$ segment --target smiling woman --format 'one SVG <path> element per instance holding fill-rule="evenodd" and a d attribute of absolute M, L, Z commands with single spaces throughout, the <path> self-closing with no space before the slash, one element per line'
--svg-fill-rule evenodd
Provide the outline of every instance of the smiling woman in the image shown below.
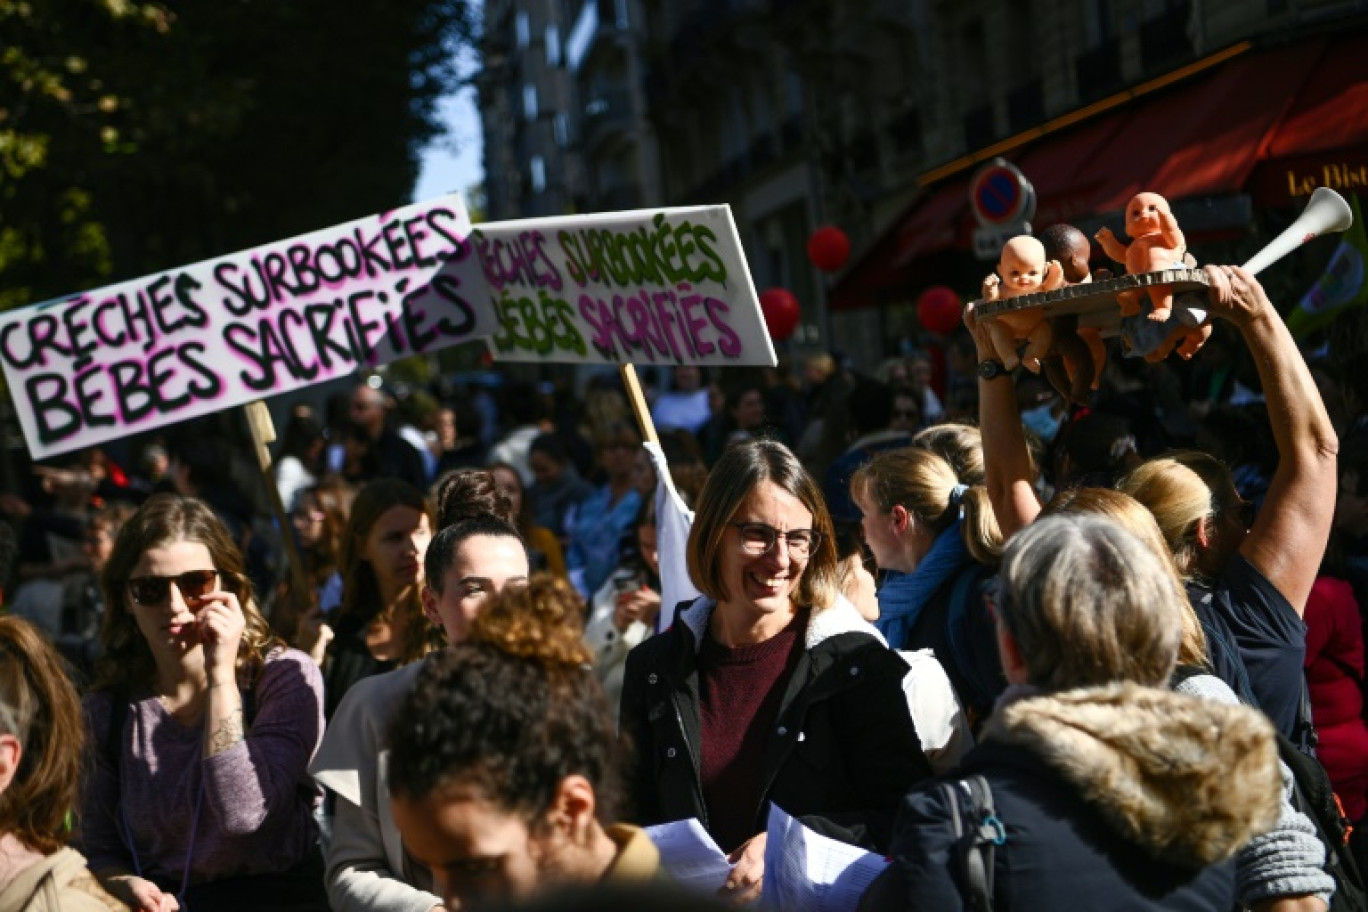
<path fill-rule="evenodd" d="M 909 668 L 839 592 L 831 522 L 818 488 L 794 454 L 778 442 L 755 439 L 730 448 L 714 467 L 701 495 L 687 548 L 689 573 L 704 596 L 679 613 L 679 623 L 633 650 L 628 659 L 622 698 L 622 730 L 636 748 L 635 805 L 641 824 L 697 817 L 736 864 L 725 888 L 737 900 L 757 897 L 763 877 L 764 817 L 770 801 L 815 829 L 842 840 L 882 850 L 889 838 L 893 810 L 903 790 L 930 773 L 904 699 L 901 681 Z"/>

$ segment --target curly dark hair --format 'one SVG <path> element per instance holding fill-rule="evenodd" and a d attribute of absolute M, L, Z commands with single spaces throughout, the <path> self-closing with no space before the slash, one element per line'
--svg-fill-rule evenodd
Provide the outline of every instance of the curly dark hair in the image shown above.
<path fill-rule="evenodd" d="M 591 654 L 582 637 L 582 601 L 569 582 L 544 573 L 533 575 L 527 586 L 506 588 L 479 613 L 468 640 L 429 658 L 389 727 L 389 789 L 394 796 L 420 801 L 447 785 L 475 786 L 493 805 L 520 816 L 535 830 L 545 818 L 566 776 L 583 775 L 594 788 L 599 822 L 612 823 L 619 795 L 615 723 L 603 692 L 589 665 Z"/>

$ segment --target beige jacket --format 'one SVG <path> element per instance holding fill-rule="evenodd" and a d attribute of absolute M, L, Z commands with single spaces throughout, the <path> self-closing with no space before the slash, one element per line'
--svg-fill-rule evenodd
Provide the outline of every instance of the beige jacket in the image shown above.
<path fill-rule="evenodd" d="M 16 879 L 0 888 L 0 912 L 127 912 L 126 907 L 104 891 L 86 866 L 86 859 L 74 849 L 64 848 L 21 871 Z"/>

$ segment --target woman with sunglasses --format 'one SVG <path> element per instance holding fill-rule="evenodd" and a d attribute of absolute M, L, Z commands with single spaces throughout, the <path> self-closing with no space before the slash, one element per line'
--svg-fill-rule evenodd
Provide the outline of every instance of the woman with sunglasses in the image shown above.
<path fill-rule="evenodd" d="M 240 553 L 215 513 L 202 501 L 167 494 L 151 497 L 120 531 L 101 578 L 106 611 L 101 637 L 104 652 L 94 690 L 84 701 L 92 765 L 81 804 L 81 847 L 106 889 L 135 910 L 208 909 L 326 909 L 313 811 L 319 795 L 306 770 L 322 733 L 322 683 L 318 668 L 307 656 L 275 640 L 256 604 Z"/>
<path fill-rule="evenodd" d="M 703 597 L 683 609 L 669 630 L 640 644 L 627 658 L 620 725 L 635 747 L 634 804 L 642 825 L 697 817 L 735 864 L 723 891 L 742 902 L 759 895 L 763 872 L 765 814 L 771 802 L 827 835 L 882 851 L 887 846 L 894 809 L 904 789 L 930 774 L 901 688 L 908 666 L 839 592 L 831 522 L 818 486 L 793 454 L 777 441 L 751 440 L 729 449 L 715 465 L 701 494 L 687 547 L 688 570 Z"/>

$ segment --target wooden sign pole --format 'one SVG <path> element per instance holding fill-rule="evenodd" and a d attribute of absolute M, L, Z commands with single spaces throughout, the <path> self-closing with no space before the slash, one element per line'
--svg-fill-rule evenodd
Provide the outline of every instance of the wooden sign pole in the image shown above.
<path fill-rule="evenodd" d="M 642 389 L 633 364 L 629 363 L 620 364 L 620 372 L 628 398 L 641 430 L 643 439 L 648 442 L 659 445 L 659 439 Z"/>
<path fill-rule="evenodd" d="M 291 584 L 300 594 L 307 591 L 308 582 L 304 572 L 304 565 L 294 538 L 290 520 L 280 497 L 279 490 L 271 474 L 271 456 L 268 446 L 277 438 L 269 411 L 264 402 L 257 400 L 243 405 L 258 462 L 267 491 L 270 507 L 280 529 L 288 563 Z"/>

